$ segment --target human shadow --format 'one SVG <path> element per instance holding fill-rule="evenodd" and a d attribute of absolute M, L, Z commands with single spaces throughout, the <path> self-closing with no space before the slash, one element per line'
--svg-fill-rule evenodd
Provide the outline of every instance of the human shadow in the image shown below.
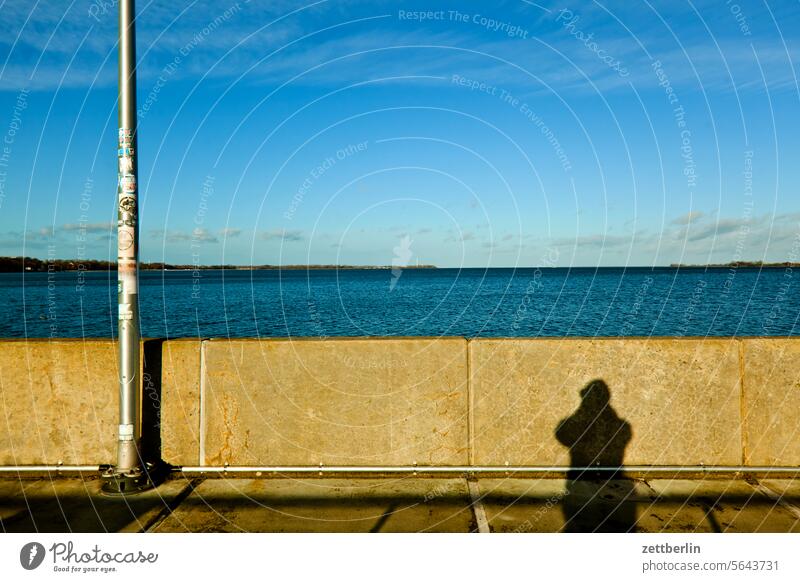
<path fill-rule="evenodd" d="M 634 483 L 626 477 L 622 469 L 625 449 L 632 436 L 631 425 L 619 416 L 610 404 L 610 391 L 604 380 L 596 379 L 590 382 L 580 391 L 581 403 L 574 413 L 560 422 L 555 432 L 556 439 L 570 450 L 570 469 L 567 474 L 567 485 L 561 505 L 565 524 L 562 531 L 574 533 L 581 532 L 626 532 L 635 530 L 636 518 L 636 507 L 633 500 Z"/>

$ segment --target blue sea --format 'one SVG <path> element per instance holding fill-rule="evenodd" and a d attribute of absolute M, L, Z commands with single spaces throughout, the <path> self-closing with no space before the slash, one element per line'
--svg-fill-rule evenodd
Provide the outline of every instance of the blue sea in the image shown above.
<path fill-rule="evenodd" d="M 252 337 L 433 336 L 503 337 L 578 336 L 717 336 L 798 335 L 800 311 L 800 273 L 787 269 L 560 268 L 526 269 L 461 269 L 234 271 L 143 271 L 140 277 L 142 334 L 146 337 Z M 0 337 L 113 337 L 116 333 L 116 272 L 0 273 Z"/>

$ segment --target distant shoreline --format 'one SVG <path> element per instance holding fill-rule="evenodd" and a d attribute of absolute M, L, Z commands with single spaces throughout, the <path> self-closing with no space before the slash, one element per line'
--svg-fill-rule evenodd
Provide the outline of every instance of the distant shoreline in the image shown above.
<path fill-rule="evenodd" d="M 421 265 L 393 266 L 389 265 L 373 266 L 322 264 L 316 265 L 199 265 L 144 262 L 138 267 L 143 271 L 192 271 L 215 270 L 242 270 L 246 271 L 255 270 L 389 270 L 397 268 L 406 269 L 437 269 L 435 265 Z M 88 272 L 117 271 L 117 262 L 93 260 L 61 259 L 45 260 L 27 257 L 0 257 L 0 272 L 8 273 L 21 272 Z"/>
<path fill-rule="evenodd" d="M 140 271 L 207 271 L 216 270 L 239 271 L 250 271 L 267 270 L 271 271 L 290 270 L 375 270 L 408 269 L 435 270 L 441 268 L 435 265 L 427 264 L 402 266 L 382 265 L 344 265 L 326 264 L 298 265 L 202 265 L 172 264 L 156 262 L 145 262 L 140 264 Z M 0 273 L 39 272 L 106 272 L 117 270 L 116 262 L 94 260 L 56 259 L 51 261 L 27 257 L 0 257 Z M 632 270 L 679 269 L 699 270 L 704 269 L 775 269 L 800 268 L 800 262 L 780 262 L 772 263 L 741 261 L 737 262 L 710 264 L 676 264 L 653 266 L 586 266 L 542 267 L 521 265 L 506 267 L 451 267 L 457 269 L 540 269 L 545 270 L 570 269 L 628 269 Z"/>
<path fill-rule="evenodd" d="M 733 261 L 735 262 L 713 264 L 670 264 L 669 268 L 683 269 L 690 268 L 695 269 L 718 268 L 793 268 L 800 267 L 800 263 L 796 262 L 772 262 L 750 261 Z"/>

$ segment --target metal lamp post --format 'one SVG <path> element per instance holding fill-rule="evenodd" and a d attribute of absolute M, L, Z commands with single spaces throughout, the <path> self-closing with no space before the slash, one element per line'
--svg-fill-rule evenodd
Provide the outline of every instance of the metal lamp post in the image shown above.
<path fill-rule="evenodd" d="M 138 289 L 138 250 L 137 149 L 135 18 L 134 0 L 119 0 L 119 90 L 118 113 L 118 283 L 119 403 L 119 418 L 116 465 L 105 473 L 104 492 L 119 494 L 132 493 L 151 487 L 152 483 L 141 455 L 141 411 L 140 342 Z"/>

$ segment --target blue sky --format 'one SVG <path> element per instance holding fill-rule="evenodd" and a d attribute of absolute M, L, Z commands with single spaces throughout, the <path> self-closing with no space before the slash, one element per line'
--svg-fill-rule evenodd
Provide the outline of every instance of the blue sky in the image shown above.
<path fill-rule="evenodd" d="M 304 263 L 389 264 L 398 260 L 447 266 L 640 265 L 739 260 L 800 260 L 800 248 L 798 43 L 800 7 L 796 2 L 470 2 L 191 2 L 176 8 L 173 3 L 139 1 L 138 10 L 140 227 L 142 260 L 181 263 Z M 116 9 L 111 0 L 64 2 L 5 1 L 0 8 L 0 253 L 4 255 L 115 258 L 116 180 Z"/>

